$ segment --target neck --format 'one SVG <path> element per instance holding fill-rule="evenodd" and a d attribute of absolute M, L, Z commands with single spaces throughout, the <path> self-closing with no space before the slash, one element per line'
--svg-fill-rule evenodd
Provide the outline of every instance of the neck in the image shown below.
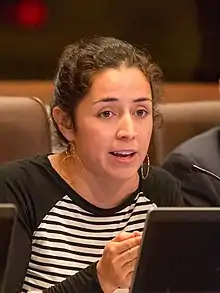
<path fill-rule="evenodd" d="M 58 168 L 60 159 L 54 155 L 53 158 L 49 158 L 51 163 L 54 168 L 59 174 L 79 195 L 92 204 L 100 208 L 113 208 L 117 206 L 121 203 L 132 193 L 138 188 L 139 181 L 139 177 L 138 172 L 131 178 L 124 180 L 118 180 L 112 179 L 106 176 L 100 176 L 92 173 L 84 168 L 82 172 L 78 172 L 75 170 L 68 171 L 68 175 L 64 176 L 64 174 L 60 172 L 60 168 Z"/>
<path fill-rule="evenodd" d="M 73 184 L 73 188 L 84 198 L 91 203 L 98 207 L 103 208 L 112 208 L 117 206 L 121 203 L 132 193 L 138 188 L 139 178 L 138 174 L 126 180 L 118 180 L 112 179 L 112 180 L 108 178 L 95 176 L 89 172 L 85 171 L 83 176 L 77 178 Z"/>

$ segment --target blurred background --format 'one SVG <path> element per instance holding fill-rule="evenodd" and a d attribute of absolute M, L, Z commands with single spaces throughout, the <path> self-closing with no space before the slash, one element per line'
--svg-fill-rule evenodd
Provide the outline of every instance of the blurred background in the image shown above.
<path fill-rule="evenodd" d="M 1 38 L 0 53 L 0 95 L 33 95 L 38 96 L 48 103 L 52 97 L 52 82 L 55 72 L 59 55 L 65 46 L 84 36 L 99 35 L 119 37 L 139 46 L 143 46 L 150 51 L 154 59 L 161 67 L 163 71 L 168 92 L 167 96 L 171 100 L 186 99 L 180 95 L 185 91 L 188 95 L 194 87 L 198 96 L 194 98 L 199 100 L 204 93 L 204 89 L 208 89 L 212 99 L 218 98 L 218 81 L 220 77 L 220 0 L 186 0 L 182 1 L 170 0 L 155 0 L 151 1 L 145 0 L 126 1 L 110 0 L 64 0 L 60 1 L 50 0 L 0 0 L 0 34 Z"/>

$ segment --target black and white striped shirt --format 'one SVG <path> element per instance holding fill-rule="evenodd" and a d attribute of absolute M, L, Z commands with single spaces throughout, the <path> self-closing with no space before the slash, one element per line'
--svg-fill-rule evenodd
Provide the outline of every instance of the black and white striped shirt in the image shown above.
<path fill-rule="evenodd" d="M 85 210 L 73 203 L 69 197 L 65 195 L 62 200 L 58 201 L 45 217 L 34 233 L 32 245 L 32 252 L 23 288 L 23 291 L 30 290 L 43 289 L 62 281 L 71 275 L 88 266 L 91 262 L 95 262 L 101 257 L 103 249 L 106 243 L 114 238 L 120 231 L 127 231 L 131 232 L 136 230 L 141 231 L 144 225 L 147 211 L 154 206 L 140 191 L 135 198 L 132 204 L 124 208 L 120 211 L 110 216 L 102 216 L 98 217 L 94 214 Z"/>
<path fill-rule="evenodd" d="M 6 285 L 7 293 L 34 291 L 50 288 L 50 293 L 55 292 L 52 287 L 56 284 L 56 292 L 64 291 L 69 293 L 102 292 L 96 278 L 96 271 L 93 265 L 101 256 L 104 246 L 121 231 L 131 232 L 137 230 L 142 232 L 148 210 L 158 205 L 163 206 L 177 206 L 182 204 L 177 183 L 168 173 L 160 169 L 151 167 L 148 180 L 141 180 L 137 191 L 132 194 L 118 207 L 106 210 L 94 206 L 79 196 L 56 172 L 51 166 L 47 156 L 38 155 L 33 158 L 11 163 L 6 166 L 0 168 L 0 201 L 14 202 L 18 208 L 18 219 L 8 272 L 8 281 Z"/>

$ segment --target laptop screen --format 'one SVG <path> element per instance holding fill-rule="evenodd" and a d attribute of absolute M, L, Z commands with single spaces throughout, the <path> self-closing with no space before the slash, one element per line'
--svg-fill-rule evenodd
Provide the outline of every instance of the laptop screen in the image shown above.
<path fill-rule="evenodd" d="M 16 217 L 16 210 L 15 206 L 8 204 L 0 204 L 0 292 L 2 293 L 4 288 L 4 284 L 7 266 L 7 261 L 9 253 L 11 240 L 12 240 L 14 225 Z"/>
<path fill-rule="evenodd" d="M 203 210 L 199 209 L 196 214 L 192 211 L 184 210 L 174 212 L 170 210 L 159 209 L 151 214 L 147 220 L 141 249 L 133 286 L 132 293 L 165 292 L 220 292 L 220 209 L 216 211 Z"/>

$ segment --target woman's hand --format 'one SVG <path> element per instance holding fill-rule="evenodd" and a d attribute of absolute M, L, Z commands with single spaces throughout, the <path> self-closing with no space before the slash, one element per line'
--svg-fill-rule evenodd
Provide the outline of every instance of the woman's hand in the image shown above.
<path fill-rule="evenodd" d="M 141 233 L 139 232 L 127 233 L 129 232 L 123 232 L 119 234 L 105 246 L 102 256 L 100 260 L 97 264 L 97 273 L 100 284 L 104 293 L 110 293 L 114 292 L 118 288 L 129 288 L 131 284 L 132 276 L 135 267 L 136 261 L 138 254 L 141 241 Z"/>

